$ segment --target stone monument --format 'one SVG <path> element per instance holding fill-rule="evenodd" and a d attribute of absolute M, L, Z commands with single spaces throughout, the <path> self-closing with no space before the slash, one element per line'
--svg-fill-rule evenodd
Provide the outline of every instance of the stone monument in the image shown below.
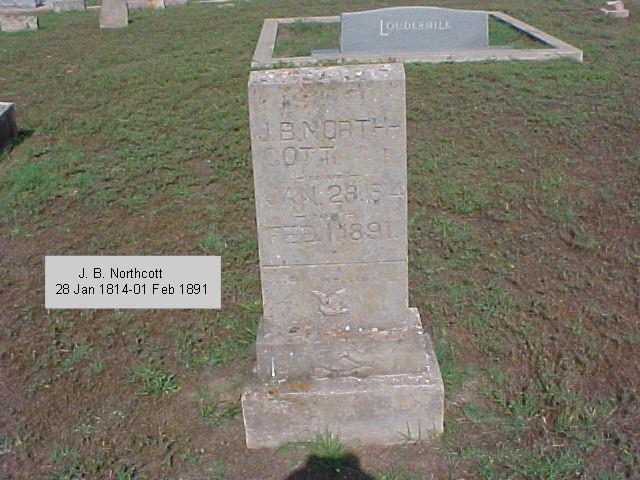
<path fill-rule="evenodd" d="M 13 103 L 4 102 L 0 102 L 0 153 L 12 144 L 17 135 L 17 130 L 15 116 L 15 108 Z"/>
<path fill-rule="evenodd" d="M 349 444 L 393 444 L 443 431 L 443 384 L 428 333 L 423 330 L 418 310 L 408 306 L 406 120 L 404 65 L 382 64 L 253 71 L 249 81 L 249 102 L 254 180 L 264 314 L 257 335 L 257 380 L 243 392 L 242 403 L 248 448 L 274 447 L 284 442 L 313 439 L 317 432 L 330 431 Z"/>
<path fill-rule="evenodd" d="M 102 0 L 100 15 L 100 28 L 122 28 L 128 26 L 128 8 L 125 0 Z"/>
<path fill-rule="evenodd" d="M 599 11 L 600 15 L 605 16 L 616 18 L 629 18 L 629 10 L 625 9 L 623 2 L 620 0 L 616 0 L 614 1 L 607 1 L 607 8 L 601 8 Z"/>
<path fill-rule="evenodd" d="M 0 15 L 0 31 L 5 32 L 17 32 L 25 30 L 38 30 L 38 17 L 33 15 Z"/>
<path fill-rule="evenodd" d="M 127 4 L 129 9 L 137 9 L 148 8 L 161 9 L 165 9 L 165 0 L 127 0 Z"/>
<path fill-rule="evenodd" d="M 68 11 L 82 11 L 86 10 L 86 5 L 85 0 L 52 0 L 51 2 L 54 12 L 58 13 Z"/>
<path fill-rule="evenodd" d="M 340 19 L 341 28 L 340 53 L 420 52 L 446 50 L 476 50 L 489 48 L 488 12 L 475 10 L 461 10 L 436 7 L 415 6 L 411 7 L 392 7 L 366 11 L 342 13 Z"/>
<path fill-rule="evenodd" d="M 0 7 L 12 8 L 29 9 L 36 8 L 44 5 L 44 0 L 0 0 Z"/>

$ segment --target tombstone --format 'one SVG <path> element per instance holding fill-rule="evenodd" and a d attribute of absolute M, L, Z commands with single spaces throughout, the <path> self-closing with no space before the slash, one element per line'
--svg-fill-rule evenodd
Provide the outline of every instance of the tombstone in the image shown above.
<path fill-rule="evenodd" d="M 13 103 L 4 102 L 0 102 L 0 153 L 14 142 L 17 135 L 17 130 L 15 116 L 15 108 Z"/>
<path fill-rule="evenodd" d="M 38 19 L 36 16 L 22 15 L 0 15 L 0 31 L 5 32 L 17 32 L 25 30 L 38 30 Z"/>
<path fill-rule="evenodd" d="M 348 443 L 391 444 L 443 431 L 443 384 L 428 333 L 423 330 L 419 313 L 408 305 L 406 124 L 404 65 L 384 64 L 252 71 L 249 82 L 249 106 L 263 304 L 263 317 L 258 331 L 256 381 L 243 392 L 242 402 L 248 448 L 274 447 L 284 442 L 314 439 L 316 433 L 328 430 Z"/>
<path fill-rule="evenodd" d="M 122 28 L 128 26 L 128 8 L 125 0 L 102 0 L 100 15 L 100 28 Z"/>
<path fill-rule="evenodd" d="M 165 0 L 164 2 L 166 7 L 169 7 L 186 5 L 188 0 Z"/>
<path fill-rule="evenodd" d="M 127 0 L 127 5 L 129 9 L 137 9 L 148 8 L 161 9 L 165 9 L 165 0 Z"/>
<path fill-rule="evenodd" d="M 54 12 L 58 13 L 68 11 L 82 11 L 86 10 L 85 0 L 52 0 L 51 4 L 53 8 Z"/>
<path fill-rule="evenodd" d="M 381 53 L 420 52 L 446 50 L 470 50 L 485 49 L 489 48 L 488 23 L 488 15 L 487 11 L 461 10 L 433 7 L 393 7 L 367 11 L 341 13 L 341 28 L 340 51 L 345 54 L 356 53 Z"/>
<path fill-rule="evenodd" d="M 608 8 L 600 8 L 600 15 L 607 16 L 615 18 L 629 18 L 629 10 L 625 9 L 622 1 L 618 0 L 614 1 L 606 1 Z"/>
<path fill-rule="evenodd" d="M 43 0 L 0 0 L 0 7 L 15 8 L 23 8 L 27 9 L 36 8 L 44 4 Z"/>

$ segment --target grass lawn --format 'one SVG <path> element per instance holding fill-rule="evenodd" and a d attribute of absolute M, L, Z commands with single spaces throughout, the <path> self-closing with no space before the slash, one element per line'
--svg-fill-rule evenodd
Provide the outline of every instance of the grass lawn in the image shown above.
<path fill-rule="evenodd" d="M 431 441 L 419 440 L 388 448 L 343 448 L 330 434 L 300 448 L 265 451 L 246 451 L 239 395 L 251 376 L 256 328 L 261 309 L 246 88 L 250 63 L 263 18 L 338 14 L 343 11 L 420 2 L 239 0 L 230 8 L 198 3 L 162 11 L 134 10 L 127 30 L 100 31 L 97 11 L 42 15 L 39 31 L 0 35 L 0 101 L 16 102 L 21 142 L 0 160 L 0 478 L 281 479 L 319 457 L 311 468 L 353 473 L 319 478 L 431 479 L 632 479 L 640 470 L 640 68 L 638 21 L 598 18 L 599 1 L 436 1 L 432 5 L 503 11 L 584 50 L 585 61 L 407 65 L 409 200 L 410 304 L 419 308 L 426 328 L 432 333 L 446 386 L 445 434 Z M 48 311 L 44 309 L 44 255 L 199 255 L 223 255 L 223 307 L 221 311 L 148 310 Z M 330 48 L 334 33 L 320 33 L 321 45 L 307 40 L 317 31 L 289 35 L 284 49 Z M 503 31 L 500 38 L 520 42 Z"/>

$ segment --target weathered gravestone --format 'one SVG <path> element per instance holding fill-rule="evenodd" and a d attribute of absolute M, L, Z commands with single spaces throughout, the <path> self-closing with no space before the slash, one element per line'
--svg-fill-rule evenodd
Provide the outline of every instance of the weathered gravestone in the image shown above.
<path fill-rule="evenodd" d="M 165 0 L 127 0 L 127 4 L 130 10 L 131 9 L 153 8 L 156 9 L 165 9 Z"/>
<path fill-rule="evenodd" d="M 44 4 L 44 0 L 0 0 L 0 7 L 17 8 L 36 8 Z"/>
<path fill-rule="evenodd" d="M 86 5 L 85 0 L 52 0 L 51 3 L 54 11 L 58 13 L 68 11 L 82 11 L 86 10 Z"/>
<path fill-rule="evenodd" d="M 242 400 L 248 448 L 273 447 L 285 442 L 314 438 L 318 431 L 330 430 L 349 443 L 389 444 L 443 430 L 443 385 L 429 336 L 422 328 L 419 313 L 408 306 L 407 253 L 407 195 L 405 81 L 403 64 L 387 64 L 252 71 L 249 84 L 251 135 L 264 314 L 257 338 L 257 381 L 244 392 Z"/>
<path fill-rule="evenodd" d="M 606 16 L 614 18 L 629 18 L 629 10 L 625 9 L 623 2 L 620 0 L 615 0 L 613 1 L 607 1 L 607 8 L 601 8 L 599 11 L 600 15 Z"/>
<path fill-rule="evenodd" d="M 0 31 L 5 32 L 17 32 L 25 30 L 38 30 L 38 20 L 37 16 L 21 15 L 0 15 Z"/>
<path fill-rule="evenodd" d="M 14 103 L 0 102 L 0 152 L 11 145 L 17 136 L 17 129 L 16 124 Z"/>
<path fill-rule="evenodd" d="M 128 26 L 128 8 L 125 0 L 102 0 L 100 15 L 100 28 L 122 28 Z"/>
<path fill-rule="evenodd" d="M 461 10 L 433 7 L 393 7 L 367 11 L 341 13 L 341 29 L 340 52 L 346 53 L 420 52 L 446 50 L 472 50 L 485 49 L 489 47 L 488 28 L 488 15 L 487 11 Z"/>

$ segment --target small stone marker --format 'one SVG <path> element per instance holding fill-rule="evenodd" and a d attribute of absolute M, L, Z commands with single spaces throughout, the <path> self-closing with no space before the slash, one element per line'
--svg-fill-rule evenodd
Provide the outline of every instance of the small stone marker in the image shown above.
<path fill-rule="evenodd" d="M 122 28 L 128 26 L 128 8 L 125 0 L 102 0 L 102 4 L 100 14 L 100 28 Z"/>
<path fill-rule="evenodd" d="M 85 0 L 52 0 L 52 6 L 54 11 L 58 13 L 68 11 L 82 11 L 86 10 L 86 5 Z"/>
<path fill-rule="evenodd" d="M 127 0 L 127 5 L 129 9 L 137 9 L 148 8 L 161 9 L 165 9 L 165 0 Z"/>
<path fill-rule="evenodd" d="M 257 338 L 257 381 L 244 392 L 242 400 L 248 448 L 274 447 L 284 442 L 313 439 L 318 431 L 337 432 L 345 443 L 394 444 L 407 439 L 402 435 L 423 436 L 443 429 L 443 384 L 428 333 L 423 331 L 418 310 L 408 307 L 406 121 L 404 65 L 387 64 L 253 71 L 248 82 L 253 165 L 264 314 Z"/>
<path fill-rule="evenodd" d="M 13 103 L 4 102 L 0 102 L 0 153 L 14 142 L 17 135 L 17 130 L 15 116 L 15 108 Z"/>
<path fill-rule="evenodd" d="M 38 19 L 36 16 L 18 15 L 0 15 L 0 31 L 5 32 L 17 32 L 25 30 L 38 30 Z"/>
<path fill-rule="evenodd" d="M 15 8 L 23 8 L 27 9 L 36 8 L 40 6 L 44 3 L 40 0 L 0 0 L 0 7 Z"/>
<path fill-rule="evenodd" d="M 444 50 L 472 50 L 485 49 L 489 47 L 488 28 L 488 13 L 484 11 L 461 10 L 433 7 L 393 7 L 367 11 L 341 13 L 341 34 L 340 47 L 341 53 L 369 53 L 420 52 Z"/>
<path fill-rule="evenodd" d="M 610 8 L 600 8 L 600 15 L 607 16 L 615 18 L 629 18 L 629 10 L 625 9 L 622 1 L 617 0 L 615 1 L 608 1 L 606 5 Z"/>

